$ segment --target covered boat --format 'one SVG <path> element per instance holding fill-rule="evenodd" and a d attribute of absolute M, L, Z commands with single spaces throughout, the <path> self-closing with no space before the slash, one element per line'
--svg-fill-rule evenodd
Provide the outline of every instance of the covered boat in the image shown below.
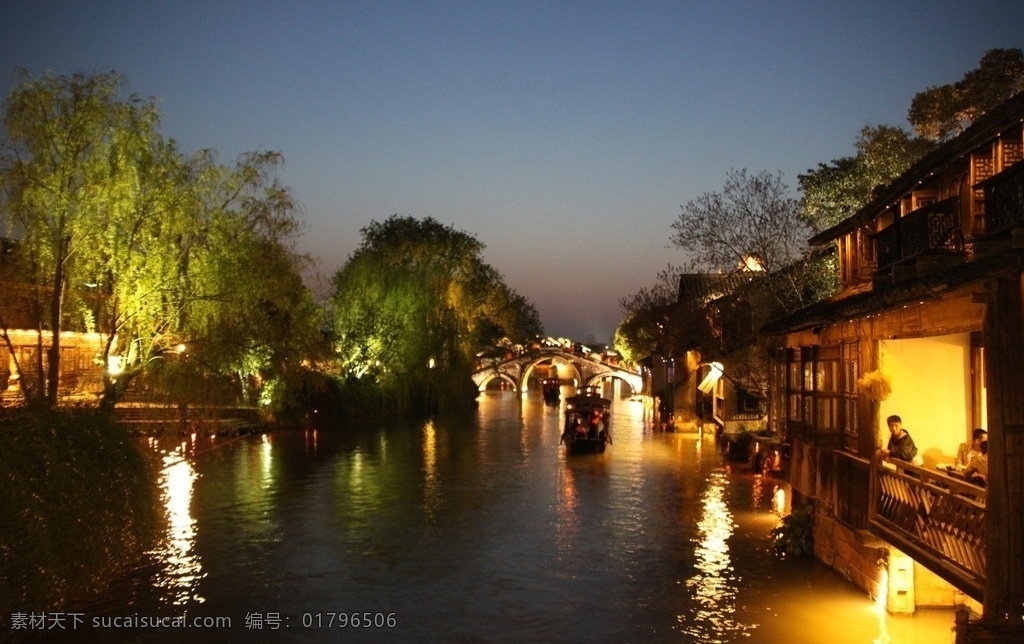
<path fill-rule="evenodd" d="M 611 400 L 600 397 L 595 388 L 591 387 L 584 392 L 566 399 L 566 416 L 564 428 L 561 438 L 571 453 L 602 453 L 608 444 L 612 443 L 609 426 Z"/>
<path fill-rule="evenodd" d="M 561 382 L 557 379 L 545 379 L 542 384 L 543 398 L 545 403 L 553 406 L 558 405 L 560 398 L 560 390 Z"/>

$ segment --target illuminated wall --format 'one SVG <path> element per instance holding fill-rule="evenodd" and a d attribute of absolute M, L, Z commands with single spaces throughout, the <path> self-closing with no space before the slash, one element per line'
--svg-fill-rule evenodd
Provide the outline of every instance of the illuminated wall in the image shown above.
<path fill-rule="evenodd" d="M 889 440 L 889 433 L 884 419 L 893 413 L 902 417 L 904 426 L 911 434 L 927 467 L 942 462 L 951 463 L 959 444 L 965 441 L 970 429 L 970 336 L 966 333 L 927 338 L 881 341 L 879 351 L 880 365 L 883 372 L 890 377 L 892 389 L 889 398 L 880 404 L 878 435 L 883 445 Z"/>

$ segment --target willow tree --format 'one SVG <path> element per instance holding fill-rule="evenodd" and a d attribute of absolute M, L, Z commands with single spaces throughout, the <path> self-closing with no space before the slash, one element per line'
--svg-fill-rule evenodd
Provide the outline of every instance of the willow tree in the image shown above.
<path fill-rule="evenodd" d="M 343 372 L 349 378 L 370 380 L 389 392 L 402 405 L 432 409 L 457 400 L 468 388 L 475 352 L 504 336 L 519 342 L 540 332 L 539 319 L 533 307 L 505 284 L 499 272 L 481 260 L 484 245 L 468 234 L 433 220 L 394 216 L 382 223 L 374 222 L 362 230 L 363 243 L 335 276 L 333 302 L 336 354 Z"/>
<path fill-rule="evenodd" d="M 273 177 L 281 155 L 269 152 L 245 154 L 232 166 L 219 165 L 209 150 L 187 157 L 157 132 L 158 114 L 152 102 L 125 95 L 126 80 L 117 74 L 60 76 L 49 73 L 34 81 L 25 74 L 6 102 L 4 149 L 0 169 L 4 190 L 3 209 L 11 234 L 19 240 L 19 279 L 30 285 L 38 320 L 37 382 L 47 383 L 44 391 L 25 391 L 30 399 L 53 405 L 59 385 L 61 331 L 96 331 L 106 339 L 100 359 L 105 366 L 103 402 L 112 406 L 136 376 L 171 361 L 182 362 L 187 352 L 203 369 L 252 374 L 274 362 L 268 344 L 284 345 L 295 337 L 293 330 L 270 329 L 270 318 L 310 329 L 310 302 L 298 276 L 299 260 L 288 244 L 298 227 L 291 195 Z M 47 361 L 42 361 L 43 336 L 49 336 Z"/>
<path fill-rule="evenodd" d="M 166 182 L 166 193 L 154 208 L 136 208 L 124 218 L 126 226 L 109 232 L 111 237 L 122 241 L 99 268 L 113 268 L 92 277 L 97 283 L 110 279 L 100 317 L 108 342 L 104 353 L 118 362 L 120 374 L 108 375 L 106 398 L 116 401 L 135 376 L 148 371 L 163 376 L 161 387 L 196 389 L 196 383 L 209 376 L 238 383 L 237 397 L 252 401 L 247 382 L 279 374 L 286 361 L 299 362 L 298 352 L 307 348 L 317 326 L 312 299 L 299 274 L 305 259 L 292 250 L 299 227 L 291 194 L 276 181 L 275 172 L 282 160 L 278 152 L 244 153 L 232 167 L 219 164 L 210 150 L 162 166 L 177 169 Z M 147 177 L 150 193 L 162 184 L 159 177 Z"/>
<path fill-rule="evenodd" d="M 243 397 L 251 400 L 247 382 L 278 378 L 317 354 L 321 316 L 300 276 L 310 259 L 296 252 L 293 245 L 301 227 L 290 191 L 279 183 L 275 174 L 283 159 L 277 152 L 244 154 L 232 168 L 217 167 L 219 178 L 206 201 L 207 222 L 206 244 L 192 261 L 193 296 L 183 325 L 193 350 L 203 356 L 203 363 L 219 373 L 235 375 L 243 386 Z"/>
<path fill-rule="evenodd" d="M 16 365 L 21 372 L 35 371 L 38 388 L 23 390 L 29 401 L 52 405 L 58 397 L 61 352 L 61 332 L 92 322 L 76 319 L 70 306 L 82 292 L 98 285 L 84 278 L 120 240 L 105 235 L 111 221 L 119 218 L 129 202 L 145 201 L 136 160 L 154 161 L 159 155 L 159 138 L 155 133 L 157 114 L 152 102 L 122 95 L 126 80 L 117 74 L 59 76 L 49 73 L 33 81 L 23 70 L 21 80 L 5 101 L 3 148 L 0 154 L 0 180 L 3 186 L 2 212 L 10 234 L 19 240 L 19 279 L 30 287 L 37 321 L 38 341 L 35 365 Z M 13 349 L 4 324 L 4 338 L 13 356 Z"/>

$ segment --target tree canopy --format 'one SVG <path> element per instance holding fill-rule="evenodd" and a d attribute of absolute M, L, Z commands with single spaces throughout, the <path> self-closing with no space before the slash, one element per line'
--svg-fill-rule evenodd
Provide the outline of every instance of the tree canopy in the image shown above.
<path fill-rule="evenodd" d="M 692 260 L 683 268 L 670 266 L 658 275 L 656 286 L 619 301 L 627 316 L 617 329 L 615 343 L 620 352 L 635 359 L 655 352 L 673 355 L 697 349 L 705 360 L 729 360 L 731 377 L 752 391 L 763 390 L 766 385 L 763 375 L 768 349 L 759 339 L 759 329 L 774 315 L 798 309 L 834 292 L 834 269 L 827 258 L 811 254 L 807 242 L 811 229 L 802 221 L 799 201 L 792 196 L 779 173 L 730 170 L 721 191 L 705 193 L 685 204 L 673 225 L 672 243 L 688 253 Z M 713 292 L 691 294 L 687 301 L 679 301 L 680 280 L 688 275 L 695 284 L 718 284 Z"/>
<path fill-rule="evenodd" d="M 856 155 L 833 160 L 828 164 L 821 163 L 816 167 L 797 177 L 803 197 L 800 219 L 815 231 L 824 230 L 851 216 L 868 203 L 874 190 L 889 183 L 905 171 L 915 162 L 935 146 L 931 141 L 910 135 L 902 128 L 884 125 L 874 126 L 863 127 L 855 143 Z"/>
<path fill-rule="evenodd" d="M 275 351 L 316 328 L 298 275 L 301 261 L 288 242 L 299 228 L 291 195 L 273 177 L 281 155 L 267 152 L 244 154 L 233 167 L 219 165 L 209 150 L 187 157 L 158 132 L 159 118 L 154 102 L 126 94 L 127 80 L 116 73 L 64 76 L 47 73 L 34 80 L 25 73 L 6 101 L 0 164 L 0 214 L 7 234 L 18 240 L 18 281 L 32 286 L 40 349 L 35 365 L 17 365 L 20 372 L 35 368 L 41 388 L 24 392 L 33 401 L 54 404 L 61 375 L 61 332 L 94 330 L 103 336 L 104 400 L 112 405 L 134 378 L 175 356 L 178 363 L 191 355 L 193 368 L 249 376 L 271 368 Z M 288 320 L 288 332 L 268 326 L 268 311 Z M 3 338 L 17 361 L 3 317 L 0 310 Z M 44 335 L 49 338 L 45 361 L 42 356 Z"/>
<path fill-rule="evenodd" d="M 429 410 L 463 395 L 476 352 L 505 338 L 522 343 L 542 333 L 538 313 L 528 301 L 506 285 L 500 273 L 481 259 L 484 245 L 471 235 L 430 219 L 394 216 L 383 222 L 373 222 L 362 230 L 363 242 L 335 276 L 332 303 L 336 357 L 346 378 L 369 379 L 398 399 L 400 404 Z"/>
<path fill-rule="evenodd" d="M 803 221 L 817 231 L 824 230 L 854 214 L 869 203 L 875 190 L 890 183 L 941 142 L 959 134 L 978 118 L 1024 89 L 1024 56 L 1020 49 L 992 49 L 983 56 L 977 68 L 969 71 L 956 83 L 927 88 L 913 97 L 907 119 L 917 135 L 909 133 L 901 127 L 886 125 L 864 126 L 855 142 L 856 155 L 836 159 L 827 164 L 822 163 L 798 177 L 803 197 Z"/>
<path fill-rule="evenodd" d="M 633 364 L 658 350 L 670 316 L 668 312 L 677 301 L 679 289 L 679 279 L 683 272 L 682 268 L 669 264 L 666 268 L 658 273 L 655 284 L 649 288 L 645 287 L 629 297 L 624 297 L 619 300 L 620 308 L 627 317 L 616 327 L 613 343 L 616 350 L 627 364 Z"/>
<path fill-rule="evenodd" d="M 669 241 L 692 256 L 690 267 L 695 271 L 714 272 L 739 270 L 752 267 L 750 261 L 756 262 L 756 270 L 769 272 L 778 270 L 800 258 L 806 250 L 809 230 L 800 218 L 800 206 L 798 200 L 792 197 L 780 173 L 774 174 L 764 171 L 753 174 L 734 169 L 729 171 L 722 189 L 717 192 L 704 193 L 681 207 L 681 212 L 672 224 L 674 232 Z"/>
<path fill-rule="evenodd" d="M 982 57 L 977 68 L 970 70 L 956 83 L 930 87 L 914 96 L 908 114 L 908 120 L 919 136 L 934 141 L 944 141 L 961 133 L 978 118 L 1001 104 L 1024 89 L 1024 53 L 1020 48 L 988 50 Z"/>

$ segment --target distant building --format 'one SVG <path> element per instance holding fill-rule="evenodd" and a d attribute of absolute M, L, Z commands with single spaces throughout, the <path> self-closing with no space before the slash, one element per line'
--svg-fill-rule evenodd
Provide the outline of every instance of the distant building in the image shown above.
<path fill-rule="evenodd" d="M 686 431 L 704 430 L 730 434 L 763 429 L 766 424 L 766 406 L 764 396 L 767 385 L 768 364 L 756 351 L 757 323 L 752 302 L 762 297 L 761 273 L 739 270 L 732 273 L 693 273 L 680 276 L 677 302 L 654 312 L 661 330 L 658 347 L 643 363 L 650 373 L 650 394 L 660 401 L 661 421 L 676 429 Z"/>

